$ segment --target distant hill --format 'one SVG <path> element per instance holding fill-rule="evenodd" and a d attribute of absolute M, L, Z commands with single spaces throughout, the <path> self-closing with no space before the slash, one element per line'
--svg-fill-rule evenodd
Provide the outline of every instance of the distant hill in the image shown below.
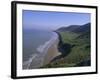
<path fill-rule="evenodd" d="M 86 24 L 81 26 L 74 30 L 73 31 L 73 32 L 80 33 L 90 32 L 90 28 L 91 24 L 89 23 Z"/>
<path fill-rule="evenodd" d="M 79 25 L 69 25 L 71 26 L 66 26 L 62 27 L 57 30 L 58 31 L 62 32 L 63 31 L 72 31 L 78 28 L 79 27 L 81 26 Z"/>
<path fill-rule="evenodd" d="M 85 41 L 90 43 L 90 36 L 91 36 L 90 32 L 91 24 L 89 23 L 87 24 L 86 24 L 82 26 L 76 30 L 74 30 L 75 33 L 79 33 L 81 34 L 77 37 L 75 38 L 80 39 L 84 39 Z"/>
<path fill-rule="evenodd" d="M 66 27 L 59 28 L 57 31 L 59 32 L 68 31 L 77 33 L 81 33 L 85 32 L 83 33 L 90 31 L 90 28 L 91 24 L 89 23 L 82 25 L 73 25 Z"/>

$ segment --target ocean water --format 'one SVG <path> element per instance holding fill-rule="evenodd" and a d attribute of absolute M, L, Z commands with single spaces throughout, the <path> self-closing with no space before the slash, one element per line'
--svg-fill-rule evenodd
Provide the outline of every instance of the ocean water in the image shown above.
<path fill-rule="evenodd" d="M 35 68 L 40 66 L 41 65 L 43 56 L 45 52 L 42 51 L 46 49 L 43 48 L 47 47 L 43 45 L 48 45 L 50 41 L 50 40 L 52 37 L 56 37 L 57 35 L 57 34 L 51 31 L 40 30 L 32 29 L 23 29 L 23 69 L 28 69 L 30 66 L 32 61 L 33 65 L 34 69 Z"/>

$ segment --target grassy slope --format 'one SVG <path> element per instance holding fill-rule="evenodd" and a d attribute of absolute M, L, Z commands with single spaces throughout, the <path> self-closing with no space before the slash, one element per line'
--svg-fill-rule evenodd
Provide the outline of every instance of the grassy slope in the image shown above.
<path fill-rule="evenodd" d="M 80 36 L 79 34 L 71 32 L 60 32 L 60 33 L 62 37 L 63 42 L 66 43 L 73 45 L 75 46 L 71 48 L 71 51 L 68 56 L 65 56 L 65 57 L 52 62 L 49 64 L 43 67 L 50 67 L 48 68 L 53 67 L 70 67 L 75 65 L 80 62 L 91 58 L 89 57 L 90 55 L 90 48 L 89 37 L 86 37 L 87 34 L 83 36 L 84 35 Z"/>

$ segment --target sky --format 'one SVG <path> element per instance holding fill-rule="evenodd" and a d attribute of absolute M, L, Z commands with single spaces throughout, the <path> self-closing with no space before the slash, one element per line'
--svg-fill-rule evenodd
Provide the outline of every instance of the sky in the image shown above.
<path fill-rule="evenodd" d="M 82 13 L 68 12 L 58 12 L 44 11 L 39 11 L 27 10 L 23 10 L 22 16 L 22 20 L 23 28 L 28 29 L 36 29 L 51 30 L 55 30 L 62 27 L 66 27 L 70 25 L 82 25 L 87 23 L 90 22 L 90 13 Z"/>

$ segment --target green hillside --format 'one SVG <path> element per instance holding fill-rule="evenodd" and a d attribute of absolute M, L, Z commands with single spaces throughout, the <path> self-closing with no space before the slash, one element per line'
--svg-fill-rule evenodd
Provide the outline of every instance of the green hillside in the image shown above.
<path fill-rule="evenodd" d="M 64 54 L 66 54 L 68 55 L 64 55 L 62 58 L 62 55 L 59 57 L 50 62 L 49 64 L 44 66 L 46 68 L 50 68 L 54 67 L 52 68 L 57 67 L 67 67 L 80 66 L 90 66 L 90 45 L 91 47 L 90 42 L 90 30 L 88 30 L 88 32 L 79 33 L 68 31 L 60 31 L 59 33 L 61 36 L 63 42 L 63 45 L 66 46 L 67 45 L 64 45 L 65 44 L 67 44 L 71 46 L 72 47 L 66 48 L 64 48 Z M 69 48 L 69 52 L 68 50 Z M 81 65 L 80 64 L 81 62 Z"/>

